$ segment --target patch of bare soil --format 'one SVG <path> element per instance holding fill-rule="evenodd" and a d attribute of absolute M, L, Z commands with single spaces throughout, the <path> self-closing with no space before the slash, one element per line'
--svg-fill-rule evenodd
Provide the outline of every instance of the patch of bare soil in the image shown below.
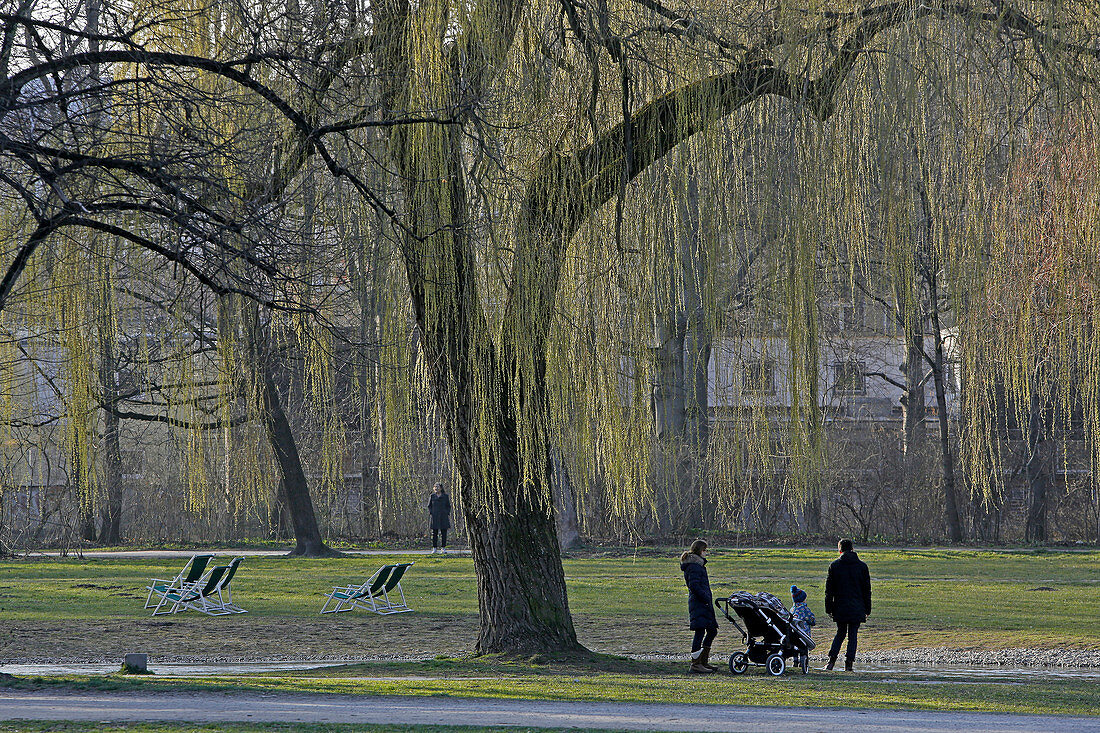
<path fill-rule="evenodd" d="M 462 656 L 472 652 L 477 638 L 477 617 L 472 615 L 447 617 L 414 613 L 379 616 L 371 614 L 345 614 L 312 618 L 230 616 L 213 618 L 187 614 L 106 621 L 61 620 L 56 622 L 9 621 L 0 633 L 0 663 L 105 663 L 118 661 L 127 652 L 146 652 L 159 662 L 211 663 L 245 661 L 372 660 L 382 658 L 429 658 L 437 656 Z M 628 626 L 609 623 L 606 619 L 574 617 L 580 642 L 594 651 L 619 655 L 670 655 L 686 653 L 692 636 L 679 619 L 634 621 Z"/>
<path fill-rule="evenodd" d="M 460 657 L 473 652 L 477 634 L 477 616 L 446 616 L 412 613 L 381 617 L 371 614 L 345 614 L 313 618 L 232 616 L 212 618 L 187 614 L 114 620 L 8 621 L 0 629 L 0 663 L 46 664 L 53 663 L 116 663 L 128 652 L 146 652 L 157 662 L 207 663 L 277 661 L 369 661 L 387 659 L 427 659 L 439 656 Z M 691 635 L 682 619 L 631 619 L 626 623 L 579 615 L 574 617 L 579 641 L 590 650 L 606 654 L 653 659 L 682 660 L 690 647 Z M 865 662 L 939 664 L 1100 667 L 1100 650 L 1038 649 L 961 650 L 938 647 L 875 649 L 873 644 L 858 657 Z M 715 644 L 717 660 L 744 646 L 736 631 L 724 627 Z M 827 648 L 828 638 L 819 638 L 818 656 Z"/>
<path fill-rule="evenodd" d="M 424 658 L 443 654 L 455 656 L 468 652 L 476 638 L 476 620 L 456 619 L 443 622 L 411 614 L 387 617 L 352 615 L 311 619 L 249 617 L 245 615 L 216 618 L 185 616 L 107 621 L 10 622 L 0 636 L 0 662 L 11 663 L 81 662 L 94 663 L 119 661 L 126 652 L 146 652 L 159 662 L 212 662 L 276 660 L 353 660 L 395 656 Z"/>

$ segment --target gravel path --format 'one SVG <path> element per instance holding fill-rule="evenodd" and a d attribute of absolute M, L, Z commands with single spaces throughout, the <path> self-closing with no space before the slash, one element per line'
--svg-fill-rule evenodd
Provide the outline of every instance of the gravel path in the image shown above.
<path fill-rule="evenodd" d="M 1022 679 L 1055 681 L 1066 680 L 1095 680 L 1100 684 L 1100 668 L 1053 666 L 1049 667 L 1019 666 L 938 665 L 922 663 L 903 663 L 865 662 L 861 660 L 857 669 L 862 676 L 889 680 L 898 676 L 967 684 L 975 682 L 1015 682 Z M 273 672 L 290 672 L 321 669 L 346 664 L 346 660 L 311 660 L 303 661 L 271 660 L 235 662 L 178 662 L 150 660 L 149 671 L 162 677 L 190 677 L 267 674 Z M 49 662 L 45 663 L 7 662 L 0 661 L 0 675 L 30 676 L 77 675 L 105 675 L 117 673 L 120 662 L 86 663 Z M 453 679 L 449 676 L 405 675 L 396 676 L 356 675 L 356 679 L 403 679 L 434 680 Z M 395 657 L 357 660 L 363 662 L 398 661 L 406 662 L 424 662 L 430 658 Z M 813 665 L 813 673 L 819 673 L 824 665 L 823 658 Z M 797 677 L 797 671 L 788 672 Z M 719 672 L 726 674 L 724 666 Z"/>
<path fill-rule="evenodd" d="M 1020 667 L 1085 667 L 1100 668 L 1100 650 L 1014 648 L 991 650 L 974 650 L 928 647 L 886 650 L 859 651 L 859 661 L 875 663 L 967 666 Z"/>
<path fill-rule="evenodd" d="M 818 709 L 628 703 L 598 703 L 420 697 L 361 697 L 326 695 L 243 694 L 229 695 L 218 693 L 150 694 L 23 692 L 0 690 L 0 719 L 105 721 L 124 722 L 165 720 L 196 723 L 241 722 L 412 724 L 593 728 L 647 731 L 718 731 L 798 733 L 850 729 L 871 733 L 959 733 L 994 733 L 1022 731 L 1045 731 L 1049 733 L 1100 733 L 1100 718 L 869 710 Z"/>

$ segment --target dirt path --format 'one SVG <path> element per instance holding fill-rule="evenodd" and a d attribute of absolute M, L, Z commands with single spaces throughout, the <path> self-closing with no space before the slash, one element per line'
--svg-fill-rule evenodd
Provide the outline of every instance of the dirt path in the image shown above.
<path fill-rule="evenodd" d="M 921 733 L 993 733 L 1042 730 L 1051 733 L 1100 733 L 1100 718 L 897 711 L 751 707 L 628 703 L 599 703 L 421 697 L 365 697 L 318 695 L 191 693 L 176 694 L 23 692 L 0 690 L 0 719 L 99 721 L 126 722 L 166 720 L 180 722 L 240 722 L 416 724 L 591 728 L 648 731 L 727 731 L 773 733 L 778 729 L 788 733 L 850 729 L 874 733 L 916 732 Z"/>

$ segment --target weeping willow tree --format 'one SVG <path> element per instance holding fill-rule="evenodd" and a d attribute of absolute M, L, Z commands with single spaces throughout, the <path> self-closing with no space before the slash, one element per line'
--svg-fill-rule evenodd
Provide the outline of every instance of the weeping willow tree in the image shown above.
<path fill-rule="evenodd" d="M 30 214 L 20 226 L 4 232 L 8 264 L 0 289 L 0 310 L 28 283 L 55 285 L 64 297 L 32 307 L 33 316 L 66 324 L 70 396 L 65 422 L 83 509 L 95 502 L 91 412 L 98 402 L 106 410 L 106 464 L 117 468 L 117 422 L 119 418 L 158 420 L 182 431 L 189 504 L 202 509 L 212 485 L 204 471 L 206 434 L 252 419 L 264 424 L 281 477 L 281 492 L 290 510 L 299 555 L 328 553 L 321 538 L 301 460 L 276 380 L 274 351 L 292 342 L 305 352 L 305 393 L 321 410 L 332 410 L 331 369 L 326 339 L 331 303 L 314 273 L 321 258 L 308 226 L 310 205 L 289 184 L 303 177 L 310 118 L 334 77 L 293 51 L 249 53 L 247 29 L 266 21 L 235 8 L 196 13 L 186 2 L 173 6 L 135 4 L 122 8 L 94 1 L 52 5 L 27 2 L 5 12 L 2 101 L 5 201 Z M 95 371 L 82 315 L 96 323 L 105 363 L 125 324 L 112 321 L 112 277 L 133 297 L 165 310 L 157 335 L 175 346 L 175 370 L 156 415 L 125 412 L 107 379 L 97 389 L 87 386 Z M 271 43 L 292 35 L 299 44 L 319 42 L 294 15 L 272 27 Z M 278 82 L 276 69 L 308 78 L 290 103 L 264 81 Z M 323 437 L 325 457 L 341 454 L 340 440 L 329 430 Z M 63 242 L 88 259 L 84 266 L 72 256 L 52 257 Z M 200 363 L 212 344 L 219 349 L 220 363 Z M 336 462 L 327 462 L 321 476 L 340 473 Z M 154 278 L 182 292 L 148 286 Z M 231 327 L 214 313 L 221 309 L 235 320 Z M 87 272 L 107 271 L 103 280 L 88 280 Z M 118 517 L 108 511 L 108 537 Z M 243 402 L 245 417 L 230 415 Z"/>
<path fill-rule="evenodd" d="M 602 476 L 624 515 L 648 498 L 648 450 L 635 445 L 652 437 L 644 357 L 654 321 L 637 312 L 685 298 L 691 288 L 713 305 L 718 289 L 697 271 L 665 291 L 639 280 L 628 215 L 664 179 L 668 197 L 690 199 L 691 178 L 721 183 L 735 119 L 791 136 L 795 159 L 782 165 L 799 196 L 757 218 L 755 239 L 776 242 L 773 289 L 783 323 L 789 425 L 786 460 L 794 498 L 813 500 L 815 460 L 820 457 L 819 348 L 815 281 L 821 248 L 850 239 L 859 259 L 871 252 L 863 149 L 890 124 L 909 125 L 908 108 L 868 125 L 846 112 L 876 102 L 866 69 L 879 55 L 901 59 L 896 72 L 920 86 L 951 85 L 950 117 L 964 131 L 942 157 L 967 193 L 932 230 L 954 284 L 967 282 L 991 240 L 972 192 L 985 192 L 987 171 L 972 139 L 1005 113 L 992 89 L 1010 66 L 1028 88 L 1057 90 L 1060 107 L 1092 94 L 1097 62 L 1096 19 L 1086 2 L 812 2 L 664 4 L 653 0 L 598 2 L 383 0 L 366 4 L 180 6 L 170 22 L 147 25 L 148 48 L 117 32 L 101 51 L 61 54 L 47 63 L 5 64 L 0 96 L 4 130 L 31 107 L 26 85 L 61 71 L 111 63 L 135 70 L 132 85 L 152 92 L 165 125 L 183 134 L 91 154 L 27 137 L 0 137 L 0 152 L 20 175 L 3 179 L 13 199 L 34 212 L 34 222 L 8 239 L 1 307 L 41 243 L 68 227 L 106 232 L 167 260 L 237 308 L 233 317 L 251 362 L 267 365 L 272 343 L 259 308 L 309 322 L 329 317 L 316 306 L 317 258 L 264 225 L 288 200 L 281 193 L 319 169 L 351 188 L 382 219 L 400 254 L 419 351 L 418 364 L 447 435 L 478 581 L 481 653 L 577 648 L 554 525 L 551 460 L 565 426 L 580 426 L 576 452 L 591 463 L 581 473 Z M 109 172 L 126 178 L 110 195 L 75 197 L 55 184 L 61 173 Z M 747 462 L 766 467 L 773 459 L 766 418 L 760 418 Z M 18 12 L 6 12 L 8 40 L 20 29 L 65 33 Z M 252 390 L 266 419 L 281 422 L 263 371 Z M 176 146 L 187 133 L 215 143 L 199 155 Z M 228 161 L 251 160 L 229 176 L 198 177 L 196 170 L 224 171 Z M 149 232 L 166 230 L 187 246 L 169 246 Z M 600 356 L 577 365 L 581 341 Z M 589 335 L 571 335 L 562 324 L 590 324 Z M 963 66 L 944 79 L 933 72 L 951 62 Z M 664 160 L 677 175 L 649 175 Z M 123 216 L 139 217 L 142 227 L 119 226 Z M 328 369 L 323 348 L 314 360 L 320 373 Z M 980 85 L 984 94 L 962 95 L 968 84 Z M 627 346 L 613 340 L 618 333 L 632 334 Z M 389 332 L 400 333 L 398 306 Z M 161 83 L 144 87 L 145 72 Z"/>
<path fill-rule="evenodd" d="M 1095 100 L 1081 100 L 1039 110 L 1003 178 L 990 190 L 989 205 L 997 225 L 991 228 L 984 270 L 971 291 L 964 334 L 966 377 L 978 385 L 968 401 L 969 437 L 966 456 L 982 500 L 996 506 L 1002 503 L 1006 487 L 1002 467 L 1014 464 L 1004 442 L 980 437 L 1017 438 L 1027 501 L 1025 539 L 1040 543 L 1048 539 L 1048 507 L 1057 470 L 1073 468 L 1067 450 L 1058 455 L 1058 439 L 1083 438 L 1093 489 L 1092 504 L 1096 512 L 1097 426 L 1097 236 L 1100 231 L 1100 203 L 1098 192 Z"/>
<path fill-rule="evenodd" d="M 1051 440 L 1056 432 L 1081 434 L 1091 392 L 1088 361 L 1073 350 L 1091 339 L 1087 278 L 1079 269 L 1093 261 L 1091 153 L 1076 146 L 1054 166 L 1049 152 L 1084 113 L 1095 101 L 1095 84 L 1087 73 L 1067 69 L 1059 84 L 1051 84 L 1056 72 L 1042 57 L 1034 67 L 1014 53 L 991 54 L 955 27 L 945 26 L 910 35 L 906 43 L 920 50 L 923 73 L 915 76 L 904 66 L 883 58 L 868 63 L 849 110 L 837 112 L 835 123 L 851 114 L 858 168 L 872 174 L 853 186 L 855 207 L 838 198 L 834 209 L 848 212 L 839 221 L 858 249 L 843 266 L 854 283 L 881 277 L 880 301 L 887 304 L 906 343 L 904 392 L 909 410 L 905 420 L 906 446 L 915 443 L 925 382 L 934 389 L 945 528 L 951 540 L 964 538 L 967 507 L 977 529 L 988 511 L 1003 504 L 1005 470 L 1013 464 L 1004 444 L 1006 423 L 1024 426 L 1024 461 L 1031 502 L 1026 534 L 1031 539 L 1046 538 L 1040 507 L 1054 470 Z M 1034 278 L 1042 248 L 1062 249 L 1068 280 Z M 1079 41 L 1096 32 L 1096 18 L 1084 11 L 1076 28 Z M 1052 232 L 1071 217 L 1083 226 L 1058 229 L 1062 244 L 1054 245 Z M 948 391 L 956 388 L 957 423 L 948 401 Z M 1070 45 L 1075 55 L 1086 48 Z"/>
<path fill-rule="evenodd" d="M 576 305 L 557 299 L 570 256 L 586 257 L 583 234 L 604 206 L 621 206 L 631 183 L 675 148 L 736 111 L 769 96 L 786 99 L 802 113 L 799 147 L 807 152 L 799 175 L 815 177 L 838 192 L 861 190 L 857 156 L 844 154 L 845 146 L 862 143 L 827 123 L 845 100 L 846 81 L 859 79 L 872 52 L 885 49 L 909 61 L 908 72 L 928 85 L 937 81 L 922 65 L 938 41 L 948 36 L 993 78 L 999 54 L 1040 86 L 1070 79 L 1076 94 L 1092 93 L 1075 80 L 1095 74 L 1095 43 L 1085 3 L 928 3 L 783 3 L 767 8 L 697 4 L 685 9 L 647 2 L 539 5 L 516 2 L 407 4 L 398 0 L 374 6 L 373 58 L 382 70 L 384 106 L 396 110 L 430 109 L 445 117 L 436 124 L 392 130 L 388 148 L 402 179 L 405 226 L 403 253 L 414 311 L 459 474 L 479 583 L 481 651 L 569 647 L 575 644 L 553 528 L 549 485 L 555 406 L 548 398 L 549 359 L 551 339 L 558 312 L 573 313 Z M 785 275 L 792 390 L 792 458 L 814 454 L 817 369 L 813 280 L 815 254 L 822 239 L 846 221 L 829 213 L 830 196 L 811 197 L 790 221 Z M 500 278 L 485 277 L 477 233 L 487 227 L 497 231 L 492 259 Z M 996 110 L 992 106 L 956 111 L 973 121 Z M 840 212 L 866 211 L 865 201 L 844 202 Z M 609 463 L 624 452 L 601 447 Z M 616 263 L 599 262 L 612 274 Z"/>

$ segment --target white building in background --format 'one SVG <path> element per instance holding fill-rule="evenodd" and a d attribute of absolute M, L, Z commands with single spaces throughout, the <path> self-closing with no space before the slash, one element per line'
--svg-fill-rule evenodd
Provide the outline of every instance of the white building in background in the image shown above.
<path fill-rule="evenodd" d="M 906 346 L 904 336 L 885 321 L 867 325 L 862 308 L 855 309 L 850 305 L 835 306 L 836 319 L 828 319 L 820 341 L 817 383 L 818 399 L 827 419 L 876 422 L 901 420 Z M 769 335 L 718 338 L 713 345 L 709 370 L 708 400 L 713 421 L 731 420 L 747 409 L 764 409 L 778 413 L 791 407 L 792 391 L 789 380 L 791 353 L 787 336 L 778 328 Z M 943 333 L 948 364 L 946 400 L 949 417 L 957 419 L 959 413 L 958 396 L 957 341 L 954 330 Z M 935 417 L 937 409 L 934 383 L 928 378 L 924 392 L 926 417 Z M 925 337 L 925 352 L 933 354 L 935 339 L 930 335 Z"/>

